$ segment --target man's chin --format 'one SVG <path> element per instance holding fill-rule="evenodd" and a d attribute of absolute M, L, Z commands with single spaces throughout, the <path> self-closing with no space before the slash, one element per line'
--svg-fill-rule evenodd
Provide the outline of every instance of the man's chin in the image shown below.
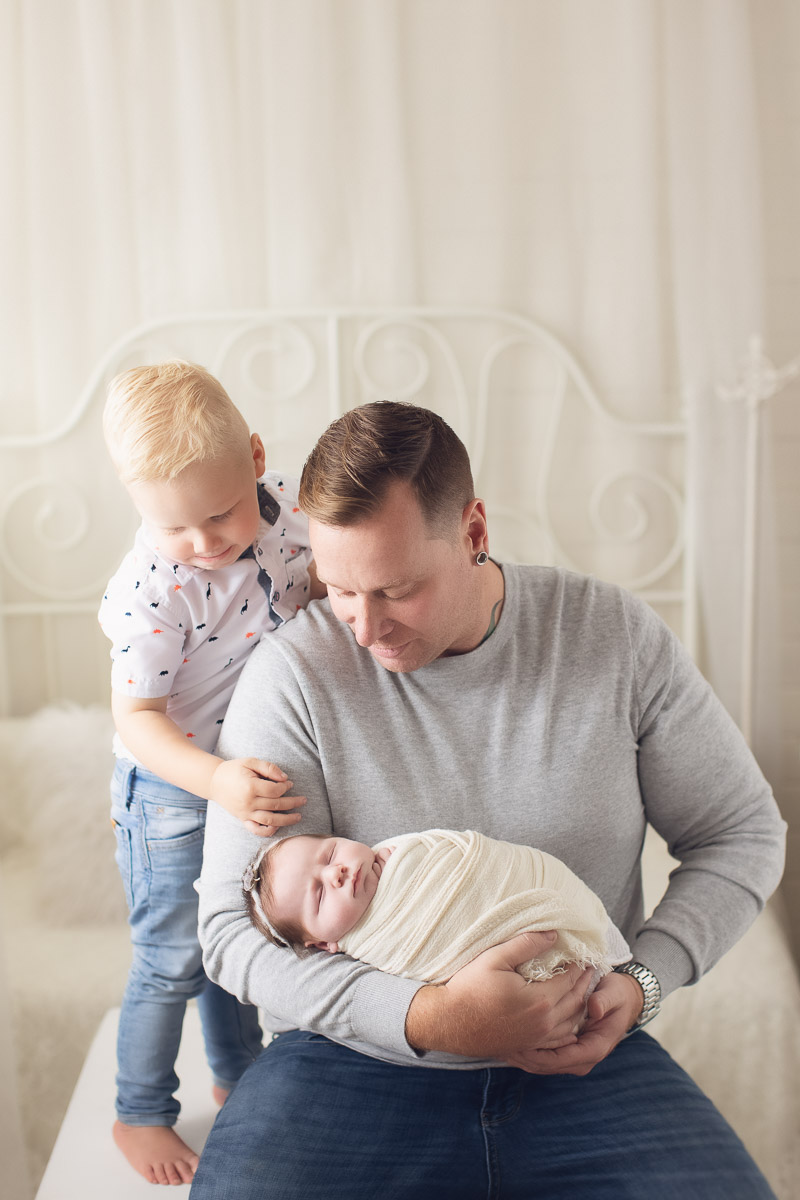
<path fill-rule="evenodd" d="M 430 659 L 424 657 L 414 645 L 410 642 L 399 647 L 385 648 L 369 646 L 369 652 L 378 663 L 386 669 L 395 673 L 407 673 L 427 664 Z"/>

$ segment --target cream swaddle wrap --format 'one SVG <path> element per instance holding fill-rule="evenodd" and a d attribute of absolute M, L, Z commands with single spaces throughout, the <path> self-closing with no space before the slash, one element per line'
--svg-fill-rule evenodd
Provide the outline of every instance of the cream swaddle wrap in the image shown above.
<path fill-rule="evenodd" d="M 516 969 L 527 979 L 547 979 L 570 963 L 596 967 L 597 978 L 630 957 L 630 950 L 616 927 L 612 924 L 599 898 L 561 861 L 537 849 L 493 839 L 472 831 L 429 830 L 388 839 L 372 848 L 395 847 L 383 869 L 375 896 L 361 919 L 338 943 L 341 951 L 391 974 L 438 983 L 444 982 L 479 953 L 524 931 L 557 929 L 559 937 L 550 950 Z"/>

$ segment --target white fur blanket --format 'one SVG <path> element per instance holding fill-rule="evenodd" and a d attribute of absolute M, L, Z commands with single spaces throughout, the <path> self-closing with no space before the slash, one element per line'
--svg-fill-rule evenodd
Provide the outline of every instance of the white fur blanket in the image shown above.
<path fill-rule="evenodd" d="M 374 899 L 357 925 L 338 941 L 341 951 L 392 974 L 438 983 L 446 981 L 477 954 L 524 931 L 557 929 L 559 938 L 547 952 L 517 968 L 527 979 L 547 979 L 570 963 L 596 967 L 599 976 L 630 957 L 630 950 L 618 930 L 612 925 L 599 898 L 557 858 L 530 847 L 495 840 L 472 831 L 431 830 L 386 840 L 375 847 L 394 846 L 394 851 L 384 867 Z"/>

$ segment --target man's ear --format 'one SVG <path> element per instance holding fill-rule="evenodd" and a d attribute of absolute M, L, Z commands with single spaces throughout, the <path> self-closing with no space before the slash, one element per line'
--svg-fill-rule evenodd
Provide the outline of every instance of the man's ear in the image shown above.
<path fill-rule="evenodd" d="M 482 550 L 488 551 L 488 530 L 485 504 L 483 500 L 475 497 L 465 507 L 462 513 L 462 530 L 469 544 L 470 553 L 476 554 Z"/>
<path fill-rule="evenodd" d="M 337 942 L 321 942 L 305 942 L 306 948 L 316 948 L 331 953 L 336 953 L 340 950 Z"/>

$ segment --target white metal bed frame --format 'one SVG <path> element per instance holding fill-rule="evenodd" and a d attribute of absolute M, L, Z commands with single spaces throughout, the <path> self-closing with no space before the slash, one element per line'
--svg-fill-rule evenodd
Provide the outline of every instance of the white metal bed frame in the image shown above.
<path fill-rule="evenodd" d="M 58 667 L 59 620 L 67 616 L 83 618 L 98 653 L 106 653 L 93 620 L 99 596 L 111 570 L 126 549 L 133 527 L 123 493 L 98 486 L 111 468 L 79 450 L 64 490 L 54 495 L 52 471 L 63 446 L 83 430 L 98 429 L 107 380 L 126 367 L 175 355 L 200 361 L 220 377 L 255 429 L 268 417 L 267 449 L 281 450 L 280 469 L 297 471 L 323 426 L 354 404 L 381 398 L 416 400 L 439 410 L 463 438 L 472 459 L 478 493 L 487 499 L 493 551 L 500 558 L 543 560 L 582 571 L 588 566 L 560 532 L 552 492 L 571 473 L 554 467 L 568 406 L 592 427 L 584 442 L 609 438 L 620 448 L 616 463 L 599 471 L 582 496 L 593 538 L 607 547 L 623 548 L 633 569 L 587 567 L 679 613 L 678 630 L 692 653 L 696 644 L 691 436 L 683 405 L 672 419 L 650 423 L 626 421 L 603 403 L 571 351 L 545 327 L 519 314 L 492 308 L 350 308 L 192 312 L 143 324 L 115 342 L 101 358 L 68 415 L 50 430 L 0 438 L 4 495 L 0 499 L 0 714 L 13 714 L 18 686 L 10 656 L 16 622 L 39 631 L 47 677 L 40 702 L 70 695 Z M 747 469 L 747 627 L 743 664 L 743 720 L 749 733 L 757 480 L 758 408 L 799 368 L 793 364 L 780 374 L 772 370 L 755 343 L 741 379 L 725 394 L 745 401 L 751 421 Z M 119 504 L 119 545 L 105 549 L 96 577 L 54 586 L 51 573 L 37 574 L 36 564 L 92 549 L 92 516 L 107 504 Z M 504 493 L 508 480 L 496 464 L 523 447 L 537 450 L 537 477 L 513 482 L 526 493 L 522 504 Z M 649 498 L 656 496 L 662 510 L 661 548 L 655 552 Z M 498 430 L 492 418 L 505 402 L 518 417 Z M 69 532 L 48 532 L 70 504 Z M 610 497 L 616 497 L 614 529 L 603 514 Z M 535 437 L 523 425 L 528 416 L 538 422 Z M 580 491 L 584 480 L 571 480 L 571 492 Z M 494 476 L 486 464 L 494 455 Z"/>

